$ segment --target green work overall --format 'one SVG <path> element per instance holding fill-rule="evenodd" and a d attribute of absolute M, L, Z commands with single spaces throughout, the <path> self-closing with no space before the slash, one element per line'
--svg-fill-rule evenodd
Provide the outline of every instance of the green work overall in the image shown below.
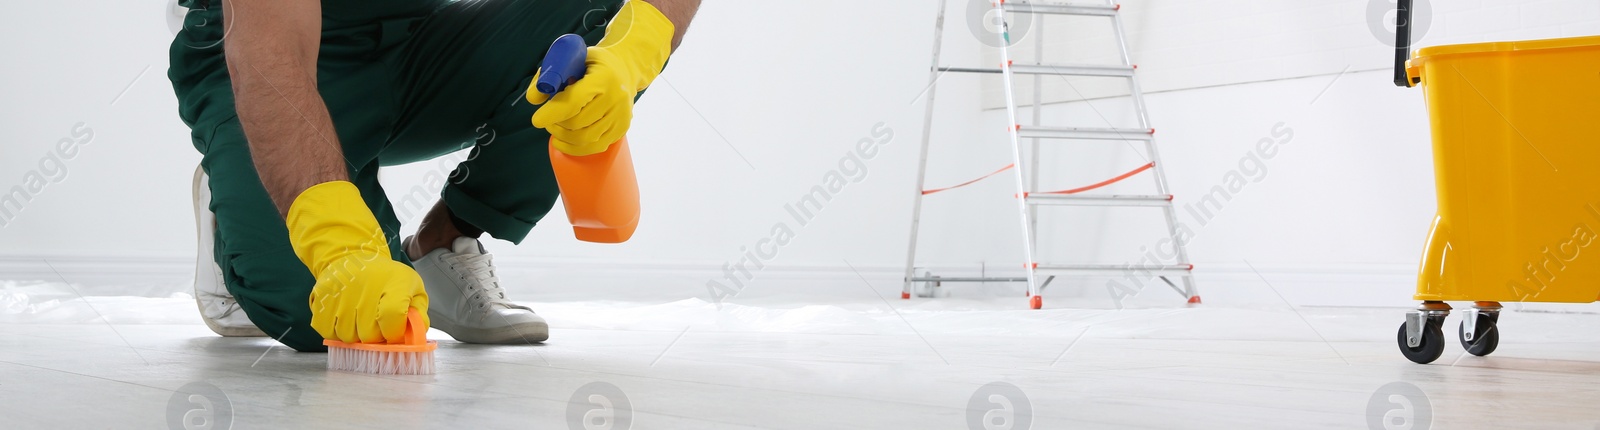
<path fill-rule="evenodd" d="M 568 33 L 582 34 L 592 46 L 603 37 L 605 25 L 621 6 L 622 0 L 395 0 L 383 1 L 323 0 L 321 45 L 317 65 L 318 89 L 328 109 L 350 170 L 349 175 L 389 238 L 393 259 L 410 264 L 397 239 L 401 222 L 378 180 L 379 167 L 423 161 L 472 146 L 468 159 L 455 167 L 441 197 L 455 216 L 500 239 L 518 242 L 551 210 L 559 194 L 547 154 L 549 133 L 530 125 L 535 108 L 522 97 L 546 49 L 555 38 Z M 216 215 L 215 255 L 227 288 L 255 325 L 281 342 L 299 351 L 323 351 L 322 338 L 310 326 L 309 293 L 316 280 L 290 248 L 286 226 L 258 177 L 238 117 L 223 49 L 224 29 L 221 0 L 183 0 L 190 11 L 170 50 L 170 78 L 178 98 L 181 119 L 190 126 L 193 145 L 203 154 L 202 167 L 209 174 L 210 208 Z"/>

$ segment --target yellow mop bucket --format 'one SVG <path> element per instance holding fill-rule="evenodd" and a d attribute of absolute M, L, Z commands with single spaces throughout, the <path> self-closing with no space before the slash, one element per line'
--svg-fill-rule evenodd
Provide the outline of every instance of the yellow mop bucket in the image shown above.
<path fill-rule="evenodd" d="M 1600 212 L 1600 36 L 1440 46 L 1420 49 L 1403 67 L 1399 63 L 1408 47 L 1408 1 L 1402 1 L 1397 46 L 1396 85 L 1422 87 L 1429 113 L 1433 143 L 1438 208 L 1420 265 L 1415 299 L 1423 301 L 1421 308 L 1410 313 L 1397 338 L 1401 351 L 1414 362 L 1427 363 L 1437 359 L 1443 350 L 1442 322 L 1451 309 L 1444 301 L 1474 301 L 1458 332 L 1463 348 L 1475 355 L 1488 355 L 1497 347 L 1499 302 L 1545 302 L 1590 303 L 1600 298 Z"/>
<path fill-rule="evenodd" d="M 1419 274 L 1416 299 L 1427 301 L 1519 301 L 1589 303 L 1600 297 L 1600 249 L 1595 240 L 1600 231 L 1600 37 L 1440 46 L 1421 49 L 1408 64 L 1407 76 L 1422 86 L 1428 104 L 1433 140 L 1438 207 Z"/>

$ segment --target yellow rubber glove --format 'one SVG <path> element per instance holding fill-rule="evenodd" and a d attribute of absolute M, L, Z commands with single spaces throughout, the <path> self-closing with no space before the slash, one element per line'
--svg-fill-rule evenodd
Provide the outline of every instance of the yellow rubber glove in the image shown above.
<path fill-rule="evenodd" d="M 587 71 L 584 77 L 552 98 L 539 92 L 530 85 L 525 97 L 532 105 L 545 104 L 532 116 L 532 125 L 549 131 L 554 139 L 551 144 L 558 150 L 569 155 L 582 156 L 603 152 L 613 143 L 625 136 L 631 124 L 634 98 L 658 76 L 671 53 L 671 45 L 675 30 L 675 25 L 651 4 L 637 0 L 629 0 L 620 10 L 610 23 L 602 40 L 598 45 L 587 49 Z"/>
<path fill-rule="evenodd" d="M 417 308 L 426 322 L 428 298 L 421 279 L 414 269 L 391 258 L 387 242 L 379 225 L 354 184 L 346 181 L 330 181 L 308 188 L 296 198 L 286 216 L 291 244 L 297 256 L 311 271 L 317 280 L 310 297 L 313 328 L 325 338 L 346 342 L 379 343 L 401 342 L 404 333 L 408 308 Z"/>

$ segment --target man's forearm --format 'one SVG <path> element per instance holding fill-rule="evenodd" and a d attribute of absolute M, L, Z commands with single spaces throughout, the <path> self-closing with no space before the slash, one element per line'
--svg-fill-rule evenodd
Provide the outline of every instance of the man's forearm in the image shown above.
<path fill-rule="evenodd" d="M 320 4 L 315 0 L 286 1 L 233 1 L 224 10 L 225 24 L 230 31 L 225 46 L 227 65 L 235 96 L 235 108 L 246 136 L 257 173 L 280 214 L 286 213 L 295 199 L 305 189 L 324 182 L 348 179 L 345 159 L 328 111 L 316 87 L 316 56 L 320 41 Z"/>
<path fill-rule="evenodd" d="M 699 7 L 701 0 L 645 0 L 659 10 L 674 24 L 675 32 L 672 43 L 672 48 L 676 50 L 683 38 Z"/>

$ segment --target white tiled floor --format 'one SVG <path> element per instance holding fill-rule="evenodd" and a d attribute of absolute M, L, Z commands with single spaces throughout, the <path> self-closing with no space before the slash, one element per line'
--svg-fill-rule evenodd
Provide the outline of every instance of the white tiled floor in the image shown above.
<path fill-rule="evenodd" d="M 67 300 L 25 319 L 17 309 L 0 327 L 0 428 L 159 428 L 181 418 L 231 420 L 232 428 L 583 428 L 582 415 L 600 408 L 591 399 L 611 401 L 615 428 L 627 417 L 633 428 L 984 429 L 969 423 L 998 406 L 983 387 L 995 381 L 1014 385 L 1020 392 L 993 398 L 1012 402 L 1011 428 L 1368 428 L 1369 401 L 1378 400 L 1378 414 L 1400 408 L 1397 381 L 1420 392 L 1404 399 L 1419 419 L 1412 428 L 1596 428 L 1600 411 L 1600 315 L 1508 311 L 1502 318 L 1504 339 L 1494 357 L 1467 357 L 1455 343 L 1435 365 L 1414 365 L 1399 355 L 1393 342 L 1403 309 L 1220 307 L 1112 310 L 1073 309 L 1009 310 L 989 301 L 968 299 L 835 301 L 824 303 L 711 304 L 695 299 L 658 303 L 562 302 L 537 305 L 555 324 L 550 343 L 536 346 L 478 346 L 455 343 L 437 331 L 439 374 L 425 377 L 377 377 L 325 371 L 325 355 L 294 353 L 264 339 L 217 338 L 195 321 L 190 300 L 93 297 L 94 312 L 112 321 L 137 319 L 117 311 L 139 308 L 150 324 L 55 318 L 83 302 Z M 222 393 L 191 398 L 173 392 L 192 383 L 209 384 Z M 611 384 L 617 392 L 595 391 L 593 383 Z M 976 395 L 980 409 L 967 410 Z"/>

